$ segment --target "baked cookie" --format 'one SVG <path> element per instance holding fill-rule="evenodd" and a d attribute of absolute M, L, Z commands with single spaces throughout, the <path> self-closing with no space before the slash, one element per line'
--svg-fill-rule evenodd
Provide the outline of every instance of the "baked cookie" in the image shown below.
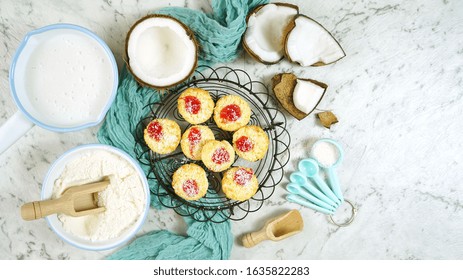
<path fill-rule="evenodd" d="M 220 98 L 217 102 L 214 111 L 214 120 L 218 127 L 226 131 L 235 131 L 244 126 L 248 124 L 251 114 L 251 110 L 248 103 L 245 100 L 238 96 L 232 95 L 228 95 Z"/>
<path fill-rule="evenodd" d="M 172 120 L 164 119 L 153 119 L 147 126 L 144 131 L 144 139 L 149 148 L 153 151 L 160 154 L 166 154 L 171 152 L 175 150 L 180 142 L 181 130 L 178 124 Z"/>
<path fill-rule="evenodd" d="M 206 173 L 203 168 L 195 164 L 185 164 L 179 168 L 174 172 L 173 177 L 172 186 L 176 194 L 186 200 L 197 200 L 203 197 L 207 193 L 208 185 L 208 181 Z"/>
<path fill-rule="evenodd" d="M 211 97 L 208 91 L 198 88 L 189 88 L 182 92 L 178 99 L 178 110 L 182 117 L 188 122 L 192 124 L 198 124 L 206 122 L 212 115 L 214 108 L 214 102 Z"/>
<path fill-rule="evenodd" d="M 201 153 L 201 159 L 206 167 L 210 170 L 214 172 L 220 172 L 225 170 L 229 168 L 233 163 L 235 159 L 235 153 L 233 148 L 230 143 L 224 140 L 223 141 L 211 140 L 206 143 L 203 147 Z"/>
<path fill-rule="evenodd" d="M 226 171 L 222 179 L 222 190 L 227 197 L 231 199 L 240 201 L 244 201 L 250 198 L 257 192 L 258 188 L 258 182 L 256 176 L 251 168 L 239 167 L 233 167 Z"/>
<path fill-rule="evenodd" d="M 243 127 L 236 131 L 233 135 L 233 146 L 238 156 L 246 160 L 254 162 L 263 158 L 267 152 L 269 145 L 269 139 L 267 135 L 261 127 L 252 125 Z"/>
<path fill-rule="evenodd" d="M 193 126 L 187 129 L 184 133 L 181 139 L 181 148 L 185 156 L 193 160 L 201 160 L 201 154 L 202 148 L 206 142 L 211 140 L 215 140 L 214 134 L 209 127 L 201 125 L 196 125 L 198 126 Z"/>

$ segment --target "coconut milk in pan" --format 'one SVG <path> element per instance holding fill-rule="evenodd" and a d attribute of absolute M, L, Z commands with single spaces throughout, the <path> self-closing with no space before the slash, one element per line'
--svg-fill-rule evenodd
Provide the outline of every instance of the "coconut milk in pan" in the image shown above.
<path fill-rule="evenodd" d="M 9 81 L 11 94 L 19 110 L 0 126 L 0 154 L 6 150 L 31 128 L 35 125 L 56 132 L 67 132 L 80 130 L 100 124 L 115 98 L 118 84 L 118 70 L 114 56 L 105 42 L 90 30 L 76 25 L 59 23 L 42 27 L 27 33 L 16 50 L 11 63 L 9 73 Z"/>
<path fill-rule="evenodd" d="M 96 122 L 102 109 L 112 94 L 114 76 L 111 63 L 102 46 L 84 33 L 73 30 L 63 30 L 57 29 L 44 34 L 47 38 L 35 38 L 37 46 L 28 58 L 25 68 L 24 79 L 26 92 L 24 105 L 33 116 L 42 122 L 59 127 L 72 127 L 83 123 Z"/>

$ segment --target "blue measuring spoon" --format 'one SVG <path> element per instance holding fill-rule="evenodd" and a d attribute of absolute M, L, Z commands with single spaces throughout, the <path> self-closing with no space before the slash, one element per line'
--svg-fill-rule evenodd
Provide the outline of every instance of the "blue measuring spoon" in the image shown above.
<path fill-rule="evenodd" d="M 287 191 L 293 194 L 298 195 L 307 200 L 319 206 L 328 210 L 332 210 L 333 211 L 337 209 L 331 205 L 324 202 L 311 194 L 300 186 L 295 183 L 289 183 L 286 188 Z"/>
<path fill-rule="evenodd" d="M 342 192 L 340 186 L 338 177 L 336 171 L 336 169 L 343 160 L 344 156 L 343 150 L 339 143 L 331 139 L 319 139 L 313 146 L 311 152 L 312 157 L 318 162 L 319 166 L 325 169 L 328 177 L 328 180 L 332 190 L 342 203 L 344 200 Z M 331 149 L 336 152 L 337 159 L 335 161 L 331 162 L 327 165 L 319 158 L 322 152 L 321 149 L 323 144 L 326 148 L 326 144 Z"/>
<path fill-rule="evenodd" d="M 335 207 L 339 206 L 336 204 L 336 200 L 331 199 L 318 189 L 310 183 L 306 175 L 305 176 L 302 172 L 296 171 L 298 172 L 293 172 L 290 176 L 290 181 L 304 188 L 310 193 L 314 196 L 326 203 Z"/>
<path fill-rule="evenodd" d="M 307 207 L 325 214 L 330 215 L 334 214 L 334 211 L 325 209 L 325 208 L 320 207 L 312 203 L 297 195 L 293 194 L 290 194 L 286 196 L 286 200 Z"/>
<path fill-rule="evenodd" d="M 319 167 L 317 161 L 316 161 L 312 159 L 304 159 L 299 162 L 299 163 L 298 167 L 301 172 L 308 177 L 313 179 L 313 180 L 323 193 L 336 203 L 338 207 L 342 203 L 329 187 L 323 180 L 319 175 Z"/>

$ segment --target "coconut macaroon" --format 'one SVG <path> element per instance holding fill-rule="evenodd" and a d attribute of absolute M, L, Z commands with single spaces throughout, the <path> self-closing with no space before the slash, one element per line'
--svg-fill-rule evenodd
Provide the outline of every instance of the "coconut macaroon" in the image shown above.
<path fill-rule="evenodd" d="M 218 127 L 226 131 L 235 131 L 244 126 L 247 125 L 250 120 L 251 114 L 251 110 L 248 103 L 240 97 L 235 95 L 228 95 L 220 98 L 216 103 L 214 111 L 214 120 Z"/>
<path fill-rule="evenodd" d="M 263 158 L 268 151 L 269 143 L 269 139 L 266 133 L 261 127 L 257 126 L 245 126 L 236 131 L 233 135 L 233 146 L 238 156 L 246 160 L 254 162 Z"/>
<path fill-rule="evenodd" d="M 186 164 L 177 169 L 174 173 L 173 176 L 172 186 L 176 194 L 186 200 L 197 200 L 203 197 L 207 193 L 208 185 L 208 181 L 206 173 L 203 168 L 195 164 Z"/>
<path fill-rule="evenodd" d="M 180 141 L 181 134 L 181 130 L 178 124 L 172 120 L 166 119 L 153 119 L 147 126 L 144 131 L 144 139 L 149 148 L 153 151 L 160 154 L 166 154 L 174 151 L 177 147 Z"/>
<path fill-rule="evenodd" d="M 269 4 L 257 6 L 252 12 L 248 14 L 247 21 L 247 27 L 242 40 L 243 47 L 250 56 L 259 61 L 266 64 L 273 64 L 279 62 L 284 56 L 284 32 L 287 26 L 293 17 L 298 14 L 298 8 L 297 6 L 285 3 L 271 3 Z"/>
<path fill-rule="evenodd" d="M 252 169 L 243 167 L 233 167 L 226 171 L 222 179 L 222 190 L 226 196 L 231 199 L 240 201 L 244 201 L 250 198 L 257 192 L 258 188 L 258 181 Z"/>
<path fill-rule="evenodd" d="M 211 129 L 206 126 L 199 125 L 197 126 L 193 126 L 189 128 L 183 133 L 180 144 L 182 150 L 186 157 L 193 160 L 201 160 L 201 152 L 203 147 L 207 142 L 211 140 L 215 140 L 215 137 Z"/>
<path fill-rule="evenodd" d="M 189 88 L 182 92 L 178 99 L 178 105 L 177 107 L 179 112 L 184 119 L 191 124 L 198 124 L 206 122 L 212 115 L 214 108 L 214 102 L 211 97 L 208 91 L 198 88 Z"/>
<path fill-rule="evenodd" d="M 168 88 L 184 81 L 193 73 L 197 63 L 198 47 L 192 31 L 188 27 L 178 20 L 170 16 L 157 14 L 147 16 L 140 19 L 133 25 L 128 33 L 126 40 L 126 46 L 127 65 L 129 70 L 137 81 L 143 85 L 161 89 Z"/>
<path fill-rule="evenodd" d="M 214 172 L 220 172 L 225 170 L 229 168 L 233 163 L 235 159 L 235 153 L 233 148 L 230 143 L 224 140 L 223 141 L 211 140 L 206 143 L 203 147 L 201 153 L 201 159 L 205 166 L 210 170 Z"/>

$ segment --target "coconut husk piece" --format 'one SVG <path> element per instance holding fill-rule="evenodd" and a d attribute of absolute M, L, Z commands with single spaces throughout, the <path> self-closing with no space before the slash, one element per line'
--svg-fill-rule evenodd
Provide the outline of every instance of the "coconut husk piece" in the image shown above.
<path fill-rule="evenodd" d="M 297 82 L 297 78 L 294 74 L 288 73 L 276 74 L 272 79 L 273 91 L 277 99 L 284 109 L 285 108 L 288 112 L 288 113 L 295 117 L 296 119 L 300 120 L 306 117 L 308 114 L 305 113 L 296 108 L 293 101 L 293 91 L 295 87 Z"/>
<path fill-rule="evenodd" d="M 309 81 L 325 89 L 326 92 L 327 85 L 318 81 L 310 79 L 302 79 L 298 77 L 291 73 L 283 73 L 275 75 L 272 79 L 273 89 L 274 93 L 281 106 L 287 110 L 289 114 L 290 114 L 297 119 L 301 120 L 309 115 L 311 112 L 307 114 L 301 111 L 295 107 L 293 100 L 293 93 L 298 79 L 301 80 Z M 324 92 L 319 101 L 320 102 L 324 95 Z"/>
<path fill-rule="evenodd" d="M 317 113 L 317 117 L 318 117 L 322 125 L 327 128 L 330 129 L 331 125 L 337 123 L 338 121 L 337 117 L 330 111 L 324 111 L 326 112 Z"/>

